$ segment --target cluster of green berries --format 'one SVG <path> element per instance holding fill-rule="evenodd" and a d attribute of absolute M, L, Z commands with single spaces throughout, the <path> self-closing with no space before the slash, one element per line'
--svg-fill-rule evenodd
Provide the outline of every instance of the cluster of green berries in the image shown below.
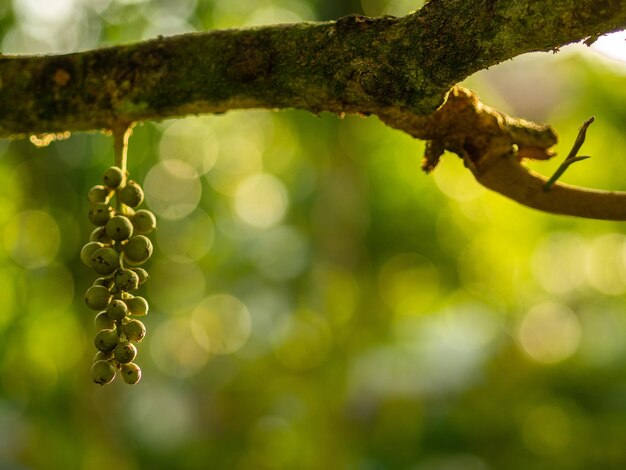
<path fill-rule="evenodd" d="M 91 234 L 90 240 L 81 250 L 81 260 L 100 276 L 85 293 L 85 301 L 88 307 L 98 312 L 95 318 L 96 334 L 94 343 L 98 350 L 91 371 L 91 376 L 95 383 L 102 385 L 112 382 L 118 370 L 126 383 L 135 384 L 141 379 L 141 369 L 133 361 L 138 353 L 135 344 L 144 338 L 146 331 L 144 324 L 135 318 L 148 314 L 148 304 L 145 298 L 131 294 L 148 279 L 148 273 L 139 266 L 149 259 L 153 250 L 151 242 L 145 235 L 156 229 L 156 219 L 153 213 L 144 209 L 134 211 L 143 202 L 144 196 L 141 186 L 132 180 L 126 181 L 124 171 L 113 165 L 104 172 L 104 185 L 96 185 L 89 190 L 88 199 L 91 205 L 88 218 L 96 227 Z M 113 197 L 117 199 L 117 209 L 110 204 Z"/>

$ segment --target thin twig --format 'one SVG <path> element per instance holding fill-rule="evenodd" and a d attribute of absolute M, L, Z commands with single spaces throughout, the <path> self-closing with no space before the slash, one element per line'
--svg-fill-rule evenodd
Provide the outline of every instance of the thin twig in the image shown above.
<path fill-rule="evenodd" d="M 557 169 L 554 174 L 550 177 L 543 187 L 543 191 L 548 191 L 553 185 L 573 163 L 590 158 L 589 156 L 577 156 L 577 154 L 584 142 L 586 137 L 586 131 L 590 124 L 594 122 L 594 117 L 592 116 L 584 122 L 580 129 L 576 139 L 568 155 L 561 165 Z"/>

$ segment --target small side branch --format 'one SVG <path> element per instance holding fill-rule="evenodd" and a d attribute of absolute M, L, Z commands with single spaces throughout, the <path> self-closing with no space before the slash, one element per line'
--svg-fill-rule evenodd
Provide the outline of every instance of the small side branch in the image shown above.
<path fill-rule="evenodd" d="M 545 160 L 554 156 L 551 147 L 558 141 L 555 132 L 548 126 L 539 126 L 524 120 L 513 118 L 482 104 L 474 92 L 455 86 L 450 92 L 444 105 L 433 115 L 418 120 L 396 114 L 385 116 L 385 123 L 397 127 L 419 138 L 433 141 L 427 147 L 424 169 L 428 172 L 433 170 L 442 151 L 447 150 L 462 157 L 466 166 L 480 184 L 526 206 L 550 213 L 605 220 L 626 220 L 626 192 L 602 191 L 573 186 L 557 182 L 559 172 L 549 180 L 522 165 L 522 158 Z M 571 151 L 565 161 L 565 167 L 584 158 L 575 156 L 585 140 L 586 130 L 594 119 L 590 119 L 583 124 Z M 550 191 L 543 190 L 549 182 Z"/>

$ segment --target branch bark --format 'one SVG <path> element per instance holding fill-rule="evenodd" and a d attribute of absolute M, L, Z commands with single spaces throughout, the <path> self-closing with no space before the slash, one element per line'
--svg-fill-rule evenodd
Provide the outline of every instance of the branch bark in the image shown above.
<path fill-rule="evenodd" d="M 554 0 L 547 2 L 532 0 L 433 0 L 420 10 L 402 18 L 348 16 L 332 22 L 279 25 L 241 30 L 216 31 L 157 39 L 141 43 L 57 56 L 0 58 L 0 137 L 38 133 L 111 128 L 117 123 L 161 119 L 195 113 L 217 113 L 238 108 L 303 108 L 317 113 L 321 111 L 377 114 L 399 109 L 412 114 L 429 114 L 439 106 L 450 87 L 475 72 L 525 52 L 555 50 L 566 44 L 626 27 L 626 0 Z"/>
<path fill-rule="evenodd" d="M 477 71 L 526 52 L 558 50 L 563 45 L 626 28 L 626 0 L 554 0 L 547 2 L 532 0 L 431 0 L 425 7 L 409 16 L 372 18 L 352 15 L 330 22 L 277 25 L 249 29 L 217 31 L 157 39 L 140 43 L 56 56 L 0 57 L 0 137 L 21 137 L 32 134 L 119 128 L 136 121 L 155 120 L 200 113 L 217 113 L 244 108 L 299 108 L 319 112 L 376 114 L 389 125 L 429 142 L 429 170 L 444 149 L 461 154 L 480 182 L 504 193 L 501 187 L 486 176 L 488 167 L 497 168 L 487 156 L 500 152 L 509 155 L 549 158 L 548 148 L 557 141 L 552 130 L 481 108 L 473 95 L 455 87 L 453 105 L 441 106 L 453 85 Z M 473 130 L 458 120 L 465 112 L 478 116 Z M 496 119 L 498 126 L 481 126 L 482 120 Z M 543 202 L 532 207 L 550 210 Z M 524 204 L 524 196 L 510 194 Z M 478 128 L 495 134 L 477 134 Z"/>

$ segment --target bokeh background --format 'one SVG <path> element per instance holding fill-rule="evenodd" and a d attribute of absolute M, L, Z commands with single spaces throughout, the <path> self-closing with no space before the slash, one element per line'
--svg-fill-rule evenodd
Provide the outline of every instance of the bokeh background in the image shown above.
<path fill-rule="evenodd" d="M 148 205 L 160 218 L 148 283 L 140 289 L 152 305 L 138 359 L 145 376 L 133 388 L 118 380 L 103 388 L 90 383 L 89 370 L 93 355 L 93 313 L 83 303 L 83 293 L 96 276 L 79 261 L 79 251 L 91 231 L 86 193 L 113 161 L 112 138 L 98 133 L 78 134 L 41 148 L 28 141 L 0 141 L 0 469 L 381 469 L 448 470 L 626 468 L 626 230 L 623 223 L 581 220 L 538 213 L 480 188 L 456 156 L 446 155 L 434 175 L 424 176 L 419 169 L 424 144 L 383 125 L 376 119 L 290 111 L 245 111 L 137 125 L 130 142 L 129 169 L 133 178 L 143 183 Z M 419 5 L 419 0 L 174 0 L 3 0 L 0 4 L 1 53 L 14 54 L 67 52 L 185 32 L 281 22 L 334 19 L 347 13 L 403 15 Z M 468 78 L 466 85 L 478 91 L 485 102 L 513 115 L 551 124 L 560 132 L 559 159 L 566 154 L 581 123 L 592 114 L 596 119 L 581 153 L 594 157 L 569 169 L 563 180 L 595 188 L 626 189 L 626 66 L 599 53 L 624 53 L 624 39 L 599 41 L 594 48 L 571 46 L 556 54 L 528 54 Z M 532 165 L 545 174 L 552 174 L 559 161 Z"/>

